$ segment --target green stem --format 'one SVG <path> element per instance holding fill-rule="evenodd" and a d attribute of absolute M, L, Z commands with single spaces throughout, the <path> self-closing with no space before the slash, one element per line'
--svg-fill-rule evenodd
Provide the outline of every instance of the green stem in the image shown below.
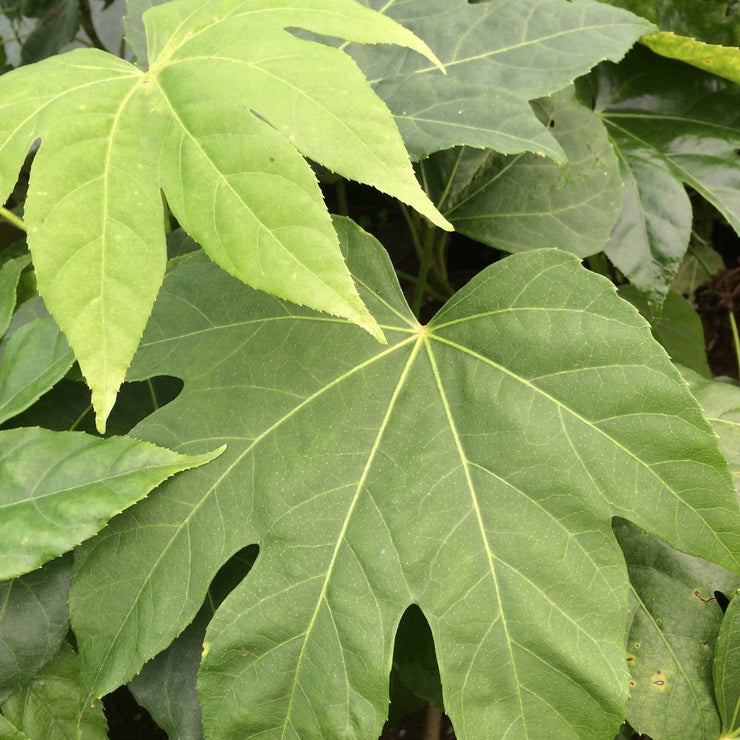
<path fill-rule="evenodd" d="M 689 245 L 689 250 L 690 254 L 694 257 L 702 268 L 710 277 L 713 273 L 712 269 L 707 263 L 703 257 L 693 245 Z M 703 240 L 694 232 L 695 237 L 696 235 L 705 246 L 708 243 Z"/>
<path fill-rule="evenodd" d="M 69 431 L 75 431 L 79 425 L 88 413 L 94 408 L 90 404 L 77 418 L 72 424 L 69 428 Z"/>
<path fill-rule="evenodd" d="M 736 321 L 734 315 L 734 313 L 731 309 L 728 313 L 733 339 L 736 358 L 737 359 L 739 376 L 740 376 L 740 337 L 738 334 L 738 329 Z"/>
<path fill-rule="evenodd" d="M 79 4 L 80 20 L 80 24 L 92 43 L 93 46 L 103 51 L 109 52 L 108 50 L 104 45 L 98 35 L 93 23 L 90 7 L 89 0 L 80 0 Z"/>
<path fill-rule="evenodd" d="M 450 296 L 446 295 L 428 282 L 424 292 L 436 299 L 443 302 L 447 300 Z M 406 281 L 414 285 L 418 284 L 418 278 L 410 273 L 397 269 L 395 272 L 399 279 Z"/>
<path fill-rule="evenodd" d="M 349 216 L 349 208 L 346 187 L 346 182 L 343 180 L 338 180 L 335 186 L 335 189 L 337 197 L 339 215 L 347 217 Z"/>
<path fill-rule="evenodd" d="M 147 379 L 146 382 L 148 386 L 153 407 L 155 411 L 160 408 L 154 387 L 151 379 Z"/>
<path fill-rule="evenodd" d="M 415 316 L 419 319 L 421 305 L 424 294 L 426 290 L 429 271 L 434 254 L 434 250 L 436 231 L 435 227 L 429 227 L 425 236 L 422 251 L 422 257 L 418 279 L 415 287 L 412 306 L 412 310 Z"/>
<path fill-rule="evenodd" d="M 0 216 L 4 218 L 18 229 L 25 232 L 27 231 L 24 221 L 9 210 L 4 207 L 0 206 Z"/>
<path fill-rule="evenodd" d="M 414 248 L 418 259 L 421 263 L 422 257 L 422 246 L 417 222 L 415 222 L 414 218 L 406 205 L 400 204 L 401 209 L 410 231 Z"/>

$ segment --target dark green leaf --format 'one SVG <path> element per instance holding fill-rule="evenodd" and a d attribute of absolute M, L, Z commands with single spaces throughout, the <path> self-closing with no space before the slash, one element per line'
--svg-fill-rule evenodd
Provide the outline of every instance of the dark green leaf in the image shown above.
<path fill-rule="evenodd" d="M 699 244 L 690 246 L 671 285 L 671 289 L 678 293 L 688 296 L 689 300 L 693 300 L 696 289 L 725 267 L 722 257 L 711 246 Z"/>
<path fill-rule="evenodd" d="M 645 49 L 633 51 L 621 65 L 601 65 L 593 78 L 596 89 L 596 107 L 602 116 L 621 162 L 626 191 L 623 213 L 606 253 L 618 268 L 650 299 L 658 302 L 663 299 L 687 249 L 691 226 L 691 206 L 683 186 L 688 184 L 719 210 L 736 231 L 740 229 L 740 87 L 726 83 L 713 76 L 655 55 Z"/>
<path fill-rule="evenodd" d="M 38 7 L 34 9 L 33 16 L 39 18 L 39 22 L 29 36 L 25 39 L 21 48 L 21 60 L 24 65 L 39 61 L 58 53 L 61 48 L 73 40 L 79 27 L 79 0 L 57 0 L 52 3 L 28 3 Z M 31 15 L 25 11 L 23 15 Z"/>
<path fill-rule="evenodd" d="M 360 0 L 393 18 L 425 40 L 446 67 L 446 78 L 435 73 L 433 67 L 403 52 L 385 52 L 353 46 L 349 49 L 394 114 L 407 146 L 417 158 L 461 144 L 512 154 L 528 150 L 564 163 L 563 149 L 533 113 L 527 101 L 557 92 L 604 59 L 618 61 L 637 39 L 655 28 L 633 15 L 586 0 L 574 4 L 563 0 L 495 0 L 473 4 L 463 0 L 406 0 L 400 3 L 383 0 Z"/>
<path fill-rule="evenodd" d="M 666 350 L 675 363 L 688 367 L 706 378 L 710 378 L 711 374 L 706 355 L 704 334 L 701 319 L 690 302 L 676 293 L 669 292 L 662 306 L 650 306 L 643 294 L 632 285 L 624 285 L 619 288 L 620 296 L 634 305 L 651 324 L 653 336 Z"/>
<path fill-rule="evenodd" d="M 533 154 L 505 156 L 488 152 L 484 162 L 477 150 L 459 149 L 455 158 L 445 155 L 441 165 L 446 171 L 445 188 L 437 197 L 437 205 L 458 231 L 477 240 L 508 252 L 515 252 L 544 247 L 557 247 L 583 257 L 602 251 L 620 214 L 623 190 L 618 163 L 600 117 L 580 104 L 570 88 L 536 104 L 536 109 L 566 154 L 568 163 L 560 169 L 551 161 Z M 424 173 L 437 166 L 435 156 L 421 164 Z M 460 183 L 470 172 L 471 176 L 467 183 Z"/>
<path fill-rule="evenodd" d="M 0 583 L 0 704 L 12 693 L 22 688 L 36 672 L 56 655 L 69 628 L 69 618 L 67 600 L 70 582 L 71 558 L 67 556 L 50 562 L 42 568 L 15 579 Z"/>
<path fill-rule="evenodd" d="M 180 471 L 202 465 L 220 454 L 222 450 L 195 456 L 185 456 L 132 438 L 116 437 L 104 440 L 83 433 L 50 431 L 37 428 L 23 428 L 0 431 L 0 579 L 7 579 L 24 573 L 69 550 L 101 529 L 110 518 L 141 498 L 167 478 Z"/>
<path fill-rule="evenodd" d="M 84 705 L 81 700 L 79 660 L 72 648 L 65 643 L 56 657 L 39 672 L 26 688 L 15 694 L 2 705 L 3 714 L 17 729 L 23 732 L 32 740 L 107 740 L 107 723 L 100 703 L 81 714 Z"/>
<path fill-rule="evenodd" d="M 461 739 L 511 736 L 612 737 L 623 720 L 628 687 L 623 638 L 629 580 L 611 526 L 612 516 L 623 516 L 680 548 L 739 570 L 740 512 L 716 439 L 679 375 L 636 310 L 617 297 L 610 282 L 583 269 L 576 258 L 558 250 L 532 251 L 507 258 L 482 273 L 453 298 L 425 329 L 411 317 L 383 249 L 350 222 L 338 220 L 353 274 L 390 344 L 384 348 L 344 320 L 334 320 L 246 289 L 196 253 L 169 275 L 133 371 L 136 375 L 176 374 L 186 381 L 182 395 L 137 427 L 135 434 L 192 451 L 228 438 L 229 450 L 213 464 L 167 484 L 79 550 L 70 598 L 72 618 L 92 697 L 125 681 L 187 625 L 202 603 L 210 578 L 231 553 L 253 541 L 262 548 L 254 569 L 218 610 L 208 629 L 199 685 L 206 733 L 223 740 L 262 733 L 295 738 L 377 736 L 385 719 L 395 625 L 411 602 L 422 608 L 433 632 L 447 710 Z M 122 558 L 127 564 L 125 575 L 111 577 Z"/>

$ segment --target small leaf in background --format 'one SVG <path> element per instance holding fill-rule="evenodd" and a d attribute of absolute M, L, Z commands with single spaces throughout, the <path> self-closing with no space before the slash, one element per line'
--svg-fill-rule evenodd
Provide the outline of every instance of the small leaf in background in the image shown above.
<path fill-rule="evenodd" d="M 20 689 L 32 678 L 34 674 L 57 654 L 69 628 L 69 612 L 67 602 L 71 572 L 71 556 L 66 556 L 47 563 L 44 567 L 20 577 L 0 583 L 0 704 L 11 694 Z"/>
<path fill-rule="evenodd" d="M 439 226 L 451 229 L 421 190 L 391 114 L 349 57 L 340 51 L 284 32 L 289 26 L 369 44 L 400 44 L 436 60 L 423 42 L 400 25 L 350 0 L 326 0 L 285 9 L 277 0 L 261 9 L 257 24 L 251 11 L 235 12 L 231 0 L 179 0 L 146 13 L 152 53 L 148 72 L 96 49 L 81 49 L 9 73 L 0 77 L 3 117 L 0 127 L 0 195 L 9 193 L 33 141 L 42 140 L 32 166 L 25 218 L 40 294 L 67 337 L 93 394 L 93 404 L 101 433 L 145 326 L 166 268 L 161 187 L 176 218 L 223 268 L 257 288 L 353 320 L 381 340 L 383 335 L 361 302 L 343 260 L 319 187 L 304 155 L 349 178 L 369 184 L 408 203 Z M 214 44 L 224 50 L 219 57 L 211 53 Z M 228 25 L 221 24 L 219 13 L 230 16 Z"/>
<path fill-rule="evenodd" d="M 719 210 L 736 232 L 740 230 L 740 88 L 709 74 L 655 55 L 645 49 L 636 49 L 618 66 L 603 63 L 591 78 L 596 90 L 596 109 L 602 116 L 622 166 L 622 174 L 626 187 L 624 209 L 606 253 L 612 261 L 649 300 L 659 302 L 663 300 L 688 248 L 691 226 L 691 205 L 683 186 L 687 184 Z"/>
<path fill-rule="evenodd" d="M 30 256 L 28 255 L 9 260 L 0 267 L 0 338 L 4 335 L 8 328 L 16 305 L 16 291 L 22 270 L 30 264 Z"/>
<path fill-rule="evenodd" d="M 205 464 L 221 454 L 222 449 L 201 455 L 186 456 L 136 439 L 121 437 L 102 439 L 75 432 L 54 432 L 37 428 L 23 428 L 0 431 L 0 579 L 8 579 L 32 570 L 49 560 L 69 550 L 100 530 L 110 518 L 141 498 L 167 478 L 178 472 Z"/>
<path fill-rule="evenodd" d="M 740 599 L 736 594 L 729 604 L 722 622 L 717 642 L 714 666 L 714 679 L 716 698 L 722 722 L 722 729 L 725 738 L 736 738 L 740 730 L 740 672 L 737 667 L 740 663 Z"/>
<path fill-rule="evenodd" d="M 447 710 L 461 739 L 516 734 L 598 737 L 616 733 L 624 717 L 628 686 L 623 634 L 629 582 L 611 526 L 612 516 L 624 516 L 676 546 L 740 571 L 740 513 L 725 462 L 697 404 L 636 310 L 618 298 L 611 283 L 583 269 L 576 258 L 559 250 L 533 251 L 507 257 L 472 280 L 424 329 L 411 316 L 383 248 L 348 220 L 337 219 L 354 278 L 390 343 L 382 348 L 359 329 L 244 288 L 197 253 L 181 263 L 167 278 L 131 377 L 165 374 L 184 378 L 183 393 L 133 431 L 162 445 L 230 441 L 225 455 L 126 511 L 77 552 L 70 596 L 71 617 L 92 698 L 126 681 L 188 625 L 200 607 L 213 574 L 231 554 L 250 542 L 261 545 L 256 566 L 217 611 L 208 628 L 199 684 L 206 733 L 225 740 L 276 729 L 296 737 L 377 737 L 387 714 L 388 682 L 396 625 L 411 602 L 420 606 L 432 630 Z M 122 558 L 128 565 L 125 574 L 111 578 Z"/>
<path fill-rule="evenodd" d="M 74 356 L 56 322 L 50 317 L 35 320 L 22 326 L 10 336 L 0 352 L 0 424 L 24 411 L 66 375 L 74 363 Z"/>
<path fill-rule="evenodd" d="M 725 267 L 722 256 L 707 244 L 690 244 L 687 252 L 671 285 L 671 290 L 686 295 L 692 302 L 696 290 Z"/>
<path fill-rule="evenodd" d="M 700 317 L 690 302 L 676 293 L 669 292 L 661 306 L 651 306 L 640 291 L 630 285 L 621 285 L 619 289 L 619 295 L 636 307 L 651 325 L 653 336 L 666 350 L 674 363 L 688 367 L 706 378 L 712 378 L 706 355 L 703 326 Z"/>
<path fill-rule="evenodd" d="M 565 158 L 561 147 L 532 112 L 528 101 L 558 92 L 605 58 L 617 62 L 639 37 L 656 29 L 639 17 L 586 0 L 574 4 L 563 0 L 496 0 L 471 4 L 465 0 L 409 0 L 405 2 L 361 1 L 397 20 L 426 42 L 445 66 L 447 76 L 434 75 L 433 66 L 397 50 L 381 54 L 376 50 L 351 46 L 350 51 L 394 114 L 409 151 L 417 158 L 458 145 L 489 148 L 507 155 L 530 150 L 564 164 Z"/>
<path fill-rule="evenodd" d="M 21 64 L 28 64 L 39 61 L 59 52 L 61 48 L 73 40 L 79 28 L 79 0 L 53 0 L 53 2 L 38 2 L 22 3 L 21 12 L 23 16 L 37 18 L 39 22 L 23 42 L 21 49 Z"/>
<path fill-rule="evenodd" d="M 107 724 L 100 702 L 82 712 L 85 705 L 81 698 L 80 683 L 80 666 L 77 653 L 65 642 L 55 658 L 37 673 L 29 685 L 6 700 L 1 707 L 3 714 L 12 726 L 26 735 L 32 740 L 107 740 Z"/>
<path fill-rule="evenodd" d="M 626 717 L 633 729 L 656 740 L 716 740 L 719 732 L 719 717 L 713 696 L 712 665 L 715 643 L 723 614 L 714 594 L 716 590 L 730 594 L 740 585 L 740 578 L 711 563 L 679 552 L 624 520 L 615 520 L 614 529 L 625 556 L 632 590 L 632 599 L 628 630 L 627 660 L 630 672 L 630 694 Z"/>
<path fill-rule="evenodd" d="M 471 159 L 478 164 L 480 152 L 473 150 L 458 150 L 458 156 L 444 174 L 436 174 L 431 181 L 442 181 L 442 190 L 437 196 L 438 206 L 460 233 L 509 253 L 544 247 L 556 247 L 583 257 L 602 251 L 620 214 L 624 187 L 620 178 L 618 162 L 600 117 L 577 101 L 571 87 L 547 99 L 541 100 L 534 106 L 567 156 L 567 165 L 558 168 L 551 160 L 532 154 L 505 156 L 489 152 L 487 158 L 473 170 L 464 160 Z M 420 164 L 424 176 L 437 166 L 437 157 L 433 156 Z M 461 172 L 473 175 L 467 183 L 461 183 Z M 441 158 L 442 167 L 452 158 Z"/>

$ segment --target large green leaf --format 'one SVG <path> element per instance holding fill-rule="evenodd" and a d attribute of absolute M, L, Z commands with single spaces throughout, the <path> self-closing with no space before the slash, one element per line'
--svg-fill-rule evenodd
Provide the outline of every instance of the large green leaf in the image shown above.
<path fill-rule="evenodd" d="M 527 101 L 557 92 L 603 59 L 618 61 L 639 37 L 654 30 L 654 26 L 633 15 L 587 0 L 572 4 L 566 0 L 493 0 L 477 3 L 455 0 L 360 0 L 400 22 L 429 44 L 446 68 L 447 76 L 436 75 L 433 67 L 400 50 L 381 54 L 371 49 L 351 47 L 351 52 L 393 112 L 409 149 L 416 158 L 457 145 L 484 147 L 503 153 L 535 152 L 564 163 L 564 151 L 533 113 Z"/>
<path fill-rule="evenodd" d="M 507 156 L 465 148 L 434 155 L 420 164 L 425 182 L 441 181 L 433 196 L 438 207 L 460 232 L 477 240 L 508 252 L 514 252 L 543 247 L 561 248 L 583 257 L 602 251 L 621 212 L 623 191 L 618 162 L 599 116 L 579 103 L 571 88 L 538 102 L 535 108 L 565 152 L 569 163 L 564 167 L 557 167 L 552 161 L 530 153 Z"/>
<path fill-rule="evenodd" d="M 623 645 L 629 580 L 610 522 L 614 515 L 628 518 L 677 547 L 739 570 L 740 513 L 724 460 L 696 402 L 636 310 L 618 298 L 609 282 L 581 268 L 576 258 L 556 249 L 511 256 L 477 276 L 424 328 L 410 315 L 383 249 L 350 222 L 339 220 L 354 276 L 390 344 L 382 348 L 352 325 L 247 290 L 198 254 L 185 260 L 169 275 L 135 365 L 134 375 L 175 374 L 186 381 L 181 396 L 136 427 L 135 434 L 192 452 L 228 439 L 228 452 L 184 481 L 174 480 L 122 515 L 78 551 L 70 599 L 72 620 L 92 698 L 126 680 L 188 624 L 200 606 L 212 576 L 229 555 L 252 541 L 261 545 L 256 567 L 219 608 L 207 634 L 200 685 L 206 734 L 223 740 L 257 735 L 289 738 L 378 736 L 386 714 L 394 631 L 407 606 L 418 603 L 433 631 L 447 711 L 460 738 L 614 737 L 624 715 L 628 679 Z"/>
<path fill-rule="evenodd" d="M 606 253 L 621 271 L 652 300 L 662 301 L 688 247 L 691 227 L 691 206 L 683 184 L 693 188 L 721 212 L 736 231 L 740 230 L 740 87 L 726 83 L 711 75 L 654 55 L 646 50 L 636 50 L 620 65 L 601 65 L 593 77 L 597 109 L 602 116 L 620 160 L 626 189 L 623 213 Z"/>
<path fill-rule="evenodd" d="M 42 568 L 15 579 L 0 583 L 0 704 L 7 699 L 9 695 L 23 687 L 35 673 L 55 656 L 68 631 L 69 621 L 67 598 L 69 590 L 72 559 L 68 556 L 49 562 Z"/>
<path fill-rule="evenodd" d="M 720 714 L 722 719 L 722 729 L 727 739 L 737 737 L 740 730 L 740 673 L 737 668 L 740 660 L 740 599 L 736 594 L 729 604 L 720 629 L 717 645 L 714 667 L 714 677 L 716 696 Z"/>
<path fill-rule="evenodd" d="M 256 288 L 354 320 L 379 338 L 383 336 L 359 298 L 343 260 L 316 179 L 302 154 L 349 178 L 368 183 L 410 204 L 440 226 L 449 227 L 420 189 L 391 114 L 347 55 L 333 48 L 298 38 L 284 29 L 291 26 L 363 43 L 397 43 L 434 58 L 422 41 L 391 20 L 350 0 L 259 0 L 246 5 L 240 0 L 180 0 L 153 9 L 146 15 L 150 66 L 148 72 L 95 49 L 78 50 L 5 75 L 0 80 L 0 195 L 9 193 L 30 146 L 39 137 L 43 140 L 32 169 L 26 219 L 39 290 L 68 339 L 93 392 L 93 402 L 101 432 L 142 333 L 165 270 L 165 247 L 160 186 L 180 223 L 223 268 Z"/>
<path fill-rule="evenodd" d="M 102 439 L 77 432 L 56 432 L 30 427 L 0 431 L 0 579 L 7 579 L 24 573 L 69 550 L 101 529 L 110 518 L 141 498 L 167 478 L 178 472 L 206 464 L 223 450 L 188 457 L 136 439 L 124 437 Z"/>
<path fill-rule="evenodd" d="M 78 658 L 73 649 L 65 643 L 55 659 L 40 671 L 27 687 L 15 694 L 2 705 L 3 714 L 16 729 L 24 733 L 32 740 L 107 740 L 107 723 L 100 703 L 82 713 L 84 705 L 81 700 L 80 666 Z"/>
<path fill-rule="evenodd" d="M 740 580 L 720 567 L 678 552 L 627 522 L 621 521 L 615 524 L 615 530 L 626 559 L 632 590 L 627 656 L 630 672 L 630 695 L 626 716 L 633 728 L 655 740 L 717 740 L 720 722 L 714 697 L 712 670 L 714 647 L 722 618 L 722 611 L 714 596 L 715 590 L 731 594 L 740 584 Z"/>

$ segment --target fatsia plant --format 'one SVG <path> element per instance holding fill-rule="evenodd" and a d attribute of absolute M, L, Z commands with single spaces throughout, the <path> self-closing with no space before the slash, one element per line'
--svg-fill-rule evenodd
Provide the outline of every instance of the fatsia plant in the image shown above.
<path fill-rule="evenodd" d="M 149 69 L 145 70 L 94 49 L 78 50 L 5 75 L 0 82 L 3 118 L 0 128 L 0 193 L 9 194 L 32 142 L 42 139 L 33 167 L 25 218 L 40 294 L 67 337 L 91 389 L 99 427 L 102 432 L 162 281 L 165 266 L 164 215 L 160 187 L 177 219 L 225 269 L 255 287 L 354 320 L 382 340 L 382 334 L 361 303 L 345 267 L 316 180 L 301 153 L 343 175 L 374 186 L 405 201 L 442 227 L 447 225 L 420 189 L 390 114 L 345 53 L 286 33 L 285 27 L 297 27 L 362 43 L 399 43 L 436 60 L 424 43 L 403 27 L 349 0 L 262 2 L 179 0 L 148 12 Z"/>
<path fill-rule="evenodd" d="M 195 616 L 212 576 L 230 554 L 252 542 L 261 545 L 255 568 L 219 608 L 207 632 L 199 687 L 207 736 L 371 737 L 379 732 L 387 711 L 387 684 L 395 627 L 408 604 L 418 603 L 432 626 L 446 706 L 460 738 L 545 736 L 608 737 L 621 723 L 628 690 L 623 638 L 628 579 L 609 520 L 621 515 L 677 547 L 739 571 L 740 515 L 726 466 L 697 404 L 636 311 L 618 298 L 606 280 L 585 272 L 570 255 L 550 249 L 513 256 L 476 277 L 424 328 L 410 314 L 381 247 L 349 221 L 337 223 L 360 294 L 390 340 L 384 348 L 350 325 L 248 290 L 197 254 L 168 275 L 132 374 L 174 374 L 186 381 L 182 395 L 134 429 L 136 436 L 193 451 L 228 441 L 228 451 L 212 464 L 171 483 L 121 517 L 77 553 L 70 603 L 88 697 L 95 698 L 129 678 Z M 106 576 L 121 557 L 129 563 L 125 579 Z"/>

